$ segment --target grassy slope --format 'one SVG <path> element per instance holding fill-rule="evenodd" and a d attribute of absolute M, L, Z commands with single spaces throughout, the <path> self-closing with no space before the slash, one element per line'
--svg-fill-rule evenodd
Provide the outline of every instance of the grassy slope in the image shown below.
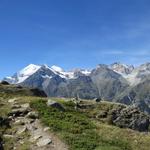
<path fill-rule="evenodd" d="M 101 150 L 149 150 L 150 145 L 149 141 L 150 139 L 150 135 L 148 135 L 131 130 L 127 129 L 121 129 L 117 127 L 108 124 L 101 121 L 97 121 L 89 117 L 89 112 L 82 112 L 84 113 L 80 112 L 74 110 L 73 103 L 61 100 L 60 102 L 66 107 L 66 111 L 64 112 L 60 112 L 59 110 L 52 108 L 46 106 L 45 102 L 41 101 L 36 101 L 32 102 L 32 107 L 37 110 L 39 111 L 43 123 L 50 127 L 53 132 L 55 132 L 69 145 L 71 150 L 94 150 L 92 149 Z M 104 108 L 106 109 L 110 108 L 117 107 L 117 105 L 109 103 L 105 103 L 101 104 L 103 105 L 103 110 Z"/>
<path fill-rule="evenodd" d="M 106 102 L 101 103 L 96 109 L 92 109 L 85 112 L 74 111 L 74 105 L 72 102 L 61 100 L 54 98 L 53 99 L 62 103 L 66 109 L 66 112 L 61 112 L 56 109 L 51 108 L 46 106 L 46 98 L 43 98 L 28 96 L 31 93 L 25 89 L 25 91 L 18 92 L 18 91 L 6 93 L 7 92 L 0 92 L 0 116 L 5 117 L 10 110 L 10 106 L 8 105 L 7 100 L 11 98 L 18 97 L 18 102 L 31 102 L 31 106 L 35 109 L 39 111 L 42 122 L 46 125 L 50 127 L 53 132 L 54 132 L 63 140 L 68 144 L 71 150 L 94 150 L 92 149 L 101 150 L 149 150 L 150 144 L 150 134 L 141 133 L 128 129 L 122 129 L 108 124 L 106 120 L 97 120 L 92 117 L 98 112 L 96 111 L 102 111 L 114 108 L 120 106 L 115 104 Z M 7 148 L 15 141 L 6 141 Z M 4 128 L 0 127 L 1 134 L 4 132 Z M 27 149 L 25 144 L 21 149 Z M 10 89 L 15 87 L 6 86 Z"/>

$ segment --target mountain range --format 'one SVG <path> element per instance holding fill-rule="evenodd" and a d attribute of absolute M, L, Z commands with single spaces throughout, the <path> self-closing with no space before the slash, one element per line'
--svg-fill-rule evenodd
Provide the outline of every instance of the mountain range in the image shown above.
<path fill-rule="evenodd" d="M 97 65 L 94 69 L 89 70 L 83 69 L 74 69 L 70 71 L 65 71 L 61 68 L 57 66 L 37 65 L 31 64 L 21 70 L 10 77 L 6 77 L 3 79 L 11 84 L 19 84 L 19 85 L 31 88 L 38 88 L 45 91 L 48 96 L 55 97 L 74 97 L 79 96 L 80 98 L 91 99 L 98 97 L 99 98 L 109 101 L 124 103 L 128 105 L 135 105 L 139 107 L 143 111 L 150 114 L 150 63 L 146 63 L 136 67 L 132 65 L 127 65 L 120 63 L 116 62 L 110 65 L 101 64 Z"/>

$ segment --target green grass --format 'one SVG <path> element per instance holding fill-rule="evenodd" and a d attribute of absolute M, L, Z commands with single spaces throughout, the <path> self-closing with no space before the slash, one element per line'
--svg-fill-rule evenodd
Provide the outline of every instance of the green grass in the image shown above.
<path fill-rule="evenodd" d="M 150 134 L 141 133 L 128 129 L 122 129 L 112 125 L 110 125 L 103 121 L 95 119 L 94 116 L 104 111 L 111 111 L 111 109 L 115 109 L 119 107 L 125 107 L 121 105 L 112 103 L 104 102 L 97 104 L 87 101 L 83 102 L 88 105 L 94 105 L 94 107 L 87 109 L 83 111 L 74 111 L 74 104 L 68 98 L 67 101 L 63 99 L 53 98 L 51 99 L 59 102 L 65 107 L 66 111 L 62 112 L 57 109 L 52 108 L 46 106 L 46 98 L 35 97 L 29 96 L 23 96 L 21 97 L 17 97 L 17 102 L 22 103 L 31 103 L 32 108 L 39 112 L 41 121 L 47 126 L 51 128 L 52 132 L 56 133 L 69 147 L 69 150 L 126 150 L 149 150 L 150 144 Z M 1 99 L 1 102 L 6 104 L 0 108 L 1 112 L 1 115 L 7 116 L 10 108 L 6 100 L 10 99 L 9 98 Z M 13 143 L 17 140 L 16 139 L 12 140 L 3 139 L 7 145 L 5 145 L 6 149 L 11 147 L 12 143 Z M 27 149 L 26 145 L 21 145 L 23 146 L 18 148 Z M 5 128 L 4 126 L 0 131 L 4 132 Z M 7 129 L 7 133 L 9 133 L 9 129 Z M 2 114 L 2 110 L 6 110 L 3 112 Z M 11 133 L 13 129 L 10 129 Z"/>
<path fill-rule="evenodd" d="M 70 150 L 95 150 L 93 149 L 102 150 L 108 149 L 115 150 L 129 150 L 131 149 L 130 144 L 125 141 L 122 141 L 120 138 L 119 140 L 113 139 L 109 140 L 109 141 L 102 136 L 97 132 L 98 130 L 96 125 L 83 113 L 74 110 L 73 108 L 74 104 L 71 102 L 63 102 L 64 107 L 66 108 L 66 112 L 62 112 L 57 109 L 51 107 L 47 107 L 45 102 L 41 100 L 40 100 L 35 102 L 35 101 L 31 103 L 32 108 L 36 109 L 39 113 L 42 120 L 44 124 L 50 127 L 52 131 L 57 133 L 69 146 Z"/>

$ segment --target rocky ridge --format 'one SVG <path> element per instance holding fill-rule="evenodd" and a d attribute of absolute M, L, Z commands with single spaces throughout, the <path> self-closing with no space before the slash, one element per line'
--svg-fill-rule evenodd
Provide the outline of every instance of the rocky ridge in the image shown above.
<path fill-rule="evenodd" d="M 25 145 L 31 150 L 36 150 L 34 149 L 41 150 L 45 150 L 49 149 L 54 150 L 67 150 L 67 148 L 65 144 L 61 141 L 53 134 L 49 132 L 49 128 L 47 127 L 43 127 L 43 125 L 41 125 L 39 118 L 38 113 L 31 109 L 29 103 L 19 103 L 18 99 L 16 98 L 12 98 L 14 99 L 9 99 L 8 102 L 11 106 L 11 111 L 8 115 L 9 124 L 9 128 L 12 129 L 7 131 L 6 132 L 3 136 L 3 138 L 8 139 L 13 139 L 14 141 L 17 140 L 17 142 L 12 144 L 12 145 L 11 149 L 16 150 L 23 145 Z M 2 146 L 5 146 L 5 142 L 4 145 Z"/>

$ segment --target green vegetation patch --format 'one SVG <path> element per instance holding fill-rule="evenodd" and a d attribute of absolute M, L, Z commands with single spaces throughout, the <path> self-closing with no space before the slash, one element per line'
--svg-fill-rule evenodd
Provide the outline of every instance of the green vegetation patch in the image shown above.
<path fill-rule="evenodd" d="M 128 143 L 125 142 L 120 140 L 113 139 L 109 140 L 109 141 L 98 134 L 96 125 L 83 113 L 74 110 L 74 104 L 70 101 L 62 102 L 63 106 L 67 109 L 63 112 L 55 108 L 49 107 L 46 105 L 45 101 L 41 100 L 37 101 L 31 102 L 31 107 L 37 110 L 38 110 L 40 117 L 45 125 L 49 126 L 53 132 L 56 132 L 69 146 L 71 150 L 95 150 L 93 149 L 102 150 L 108 149 L 117 150 L 129 150 L 131 149 Z"/>

